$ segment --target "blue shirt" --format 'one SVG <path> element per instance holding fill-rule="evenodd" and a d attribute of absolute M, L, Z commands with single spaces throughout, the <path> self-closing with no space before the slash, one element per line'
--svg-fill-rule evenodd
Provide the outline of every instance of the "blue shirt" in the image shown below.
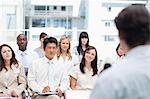
<path fill-rule="evenodd" d="M 117 66 L 111 66 L 113 67 L 103 72 L 99 77 L 96 84 L 94 90 L 92 91 L 91 98 L 89 99 L 150 99 L 150 45 L 146 45 L 142 46 L 139 46 L 134 48 L 129 51 L 122 61 L 119 62 L 115 65 Z"/>

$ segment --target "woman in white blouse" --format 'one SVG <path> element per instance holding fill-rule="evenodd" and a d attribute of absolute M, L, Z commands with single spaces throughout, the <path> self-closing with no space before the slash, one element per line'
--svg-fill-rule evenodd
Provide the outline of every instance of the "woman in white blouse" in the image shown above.
<path fill-rule="evenodd" d="M 73 66 L 75 66 L 78 62 L 78 57 L 72 54 L 71 55 L 70 49 L 71 45 L 70 40 L 67 36 L 64 35 L 60 38 L 59 45 L 57 53 L 57 59 L 62 62 L 65 67 L 67 72 L 69 72 Z"/>
<path fill-rule="evenodd" d="M 0 46 L 0 97 L 16 97 L 18 99 L 22 99 L 22 93 L 23 91 L 26 87 L 26 81 L 25 72 L 23 66 L 16 60 L 14 51 L 13 50 L 9 45 L 4 44 Z"/>
<path fill-rule="evenodd" d="M 83 31 L 83 32 L 80 33 L 79 38 L 78 46 L 75 46 L 73 49 L 72 53 L 76 55 L 78 57 L 79 61 L 79 63 L 80 63 L 83 56 L 85 50 L 89 45 L 89 38 L 88 33 Z"/>
<path fill-rule="evenodd" d="M 97 60 L 97 52 L 95 47 L 91 46 L 88 46 L 83 55 L 83 57 L 80 64 L 74 67 L 69 75 L 70 75 L 70 86 L 72 90 L 76 90 L 74 89 L 81 90 L 88 90 L 93 88 L 96 78 L 97 80 L 98 75 Z"/>

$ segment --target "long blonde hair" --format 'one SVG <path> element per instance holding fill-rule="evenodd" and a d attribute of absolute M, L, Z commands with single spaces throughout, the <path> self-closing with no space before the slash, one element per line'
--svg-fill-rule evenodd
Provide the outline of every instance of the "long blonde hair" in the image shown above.
<path fill-rule="evenodd" d="M 66 39 L 69 41 L 69 48 L 67 50 L 68 61 L 69 60 L 73 59 L 72 58 L 71 52 L 70 51 L 71 45 L 69 37 L 66 36 L 66 35 L 62 35 L 64 36 L 61 36 L 58 46 L 57 56 L 58 60 L 61 55 L 62 51 L 61 46 L 61 42 Z"/>

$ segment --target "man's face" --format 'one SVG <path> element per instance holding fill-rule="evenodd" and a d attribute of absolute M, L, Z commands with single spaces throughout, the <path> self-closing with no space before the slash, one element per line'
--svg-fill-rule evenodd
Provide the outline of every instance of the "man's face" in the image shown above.
<path fill-rule="evenodd" d="M 53 58 L 55 55 L 57 51 L 57 47 L 55 43 L 48 43 L 46 47 L 45 48 L 45 55 L 49 60 L 53 59 Z"/>
<path fill-rule="evenodd" d="M 25 35 L 20 35 L 18 39 L 17 38 L 17 43 L 19 47 L 19 50 L 24 51 L 26 50 L 27 44 L 27 42 L 28 44 L 27 39 Z"/>

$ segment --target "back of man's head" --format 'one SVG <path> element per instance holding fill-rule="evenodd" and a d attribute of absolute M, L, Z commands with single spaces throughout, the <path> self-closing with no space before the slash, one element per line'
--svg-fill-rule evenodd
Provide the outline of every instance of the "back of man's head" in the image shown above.
<path fill-rule="evenodd" d="M 125 41 L 129 48 L 131 48 L 135 47 L 139 45 L 144 45 L 148 43 L 149 41 L 150 43 L 150 15 L 148 11 L 144 5 L 131 5 L 122 10 L 119 14 L 115 19 L 115 23 L 117 28 L 119 32 L 119 37 L 120 39 Z"/>

